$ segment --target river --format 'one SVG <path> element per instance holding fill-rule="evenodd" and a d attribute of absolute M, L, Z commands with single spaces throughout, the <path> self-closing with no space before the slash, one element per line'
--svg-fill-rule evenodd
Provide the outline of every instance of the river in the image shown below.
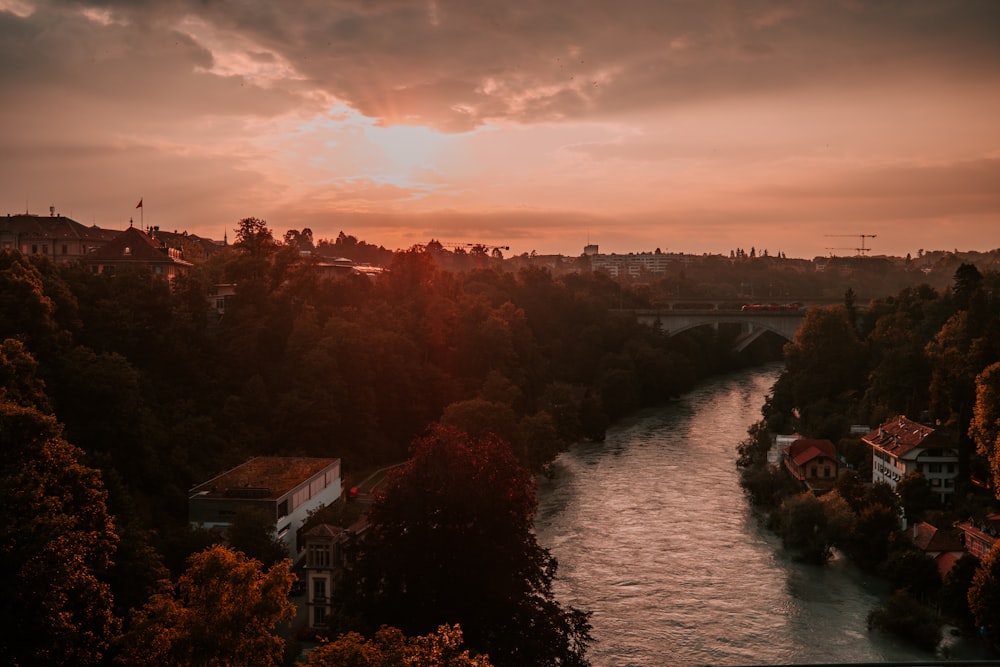
<path fill-rule="evenodd" d="M 642 413 L 612 429 L 603 443 L 579 443 L 556 460 L 554 478 L 540 482 L 536 531 L 540 545 L 549 548 L 560 564 L 554 589 L 560 603 L 591 611 L 594 642 L 587 654 L 595 667 L 927 661 L 936 658 L 888 635 L 867 630 L 865 618 L 885 592 L 881 582 L 840 559 L 819 567 L 796 563 L 783 552 L 780 541 L 760 524 L 743 495 L 734 461 L 737 444 L 745 437 L 748 425 L 759 419 L 762 403 L 780 371 L 780 365 L 770 365 L 708 381 L 669 405 Z"/>

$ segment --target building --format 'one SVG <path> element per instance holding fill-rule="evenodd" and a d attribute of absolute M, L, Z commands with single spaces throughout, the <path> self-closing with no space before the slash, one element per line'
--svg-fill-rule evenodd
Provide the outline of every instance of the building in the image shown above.
<path fill-rule="evenodd" d="M 603 254 L 596 252 L 597 246 L 588 246 L 585 250 L 585 255 L 590 258 L 591 271 L 604 271 L 614 278 L 624 276 L 637 277 L 645 273 L 660 274 L 666 273 L 669 267 L 674 264 L 682 265 L 688 262 L 682 255 L 662 253 L 661 251 L 623 254 Z"/>
<path fill-rule="evenodd" d="M 102 247 L 90 253 L 81 260 L 89 265 L 94 273 L 105 274 L 113 274 L 134 271 L 149 272 L 170 282 L 178 276 L 186 274 L 192 265 L 184 259 L 183 252 L 180 248 L 169 247 L 156 237 L 157 228 L 151 228 L 147 233 L 135 227 L 130 227 L 118 234 Z"/>
<path fill-rule="evenodd" d="M 948 573 L 956 561 L 965 554 L 962 537 L 951 530 L 942 530 L 926 522 L 917 522 L 907 531 L 914 545 L 928 556 L 933 559 L 942 578 Z"/>
<path fill-rule="evenodd" d="M 313 527 L 303 534 L 302 538 L 305 550 L 306 603 L 309 627 L 318 628 L 326 627 L 326 619 L 333 609 L 333 601 L 341 580 L 345 558 L 344 550 L 349 541 L 367 528 L 367 520 L 364 517 L 347 529 L 328 524 L 320 524 Z"/>
<path fill-rule="evenodd" d="M 298 560 L 301 550 L 297 533 L 310 512 L 337 501 L 341 495 L 341 460 L 334 458 L 291 457 L 256 457 L 191 489 L 189 496 L 189 520 L 192 525 L 225 532 L 239 512 L 246 509 L 261 509 L 273 517 L 277 537 L 284 543 L 293 562 Z"/>
<path fill-rule="evenodd" d="M 1000 537 L 1000 513 L 993 513 L 978 521 L 971 519 L 965 522 L 958 523 L 957 527 L 963 531 L 963 539 L 966 551 L 979 559 L 983 559 Z"/>
<path fill-rule="evenodd" d="M 953 495 L 958 472 L 958 456 L 955 439 L 943 430 L 915 422 L 902 416 L 889 420 L 860 439 L 872 449 L 872 482 L 885 482 L 895 489 L 899 481 L 909 473 L 920 472 L 943 502 L 947 502 Z"/>
<path fill-rule="evenodd" d="M 839 463 L 835 446 L 830 440 L 798 438 L 785 448 L 783 458 L 785 467 L 793 477 L 813 492 L 822 493 L 831 489 L 839 474 Z"/>
<path fill-rule="evenodd" d="M 50 216 L 43 216 L 25 213 L 0 217 L 0 250 L 16 250 L 25 255 L 44 255 L 57 262 L 66 263 L 82 259 L 90 253 L 100 248 L 118 235 L 118 231 L 86 226 L 65 216 L 55 214 L 54 207 L 50 207 Z"/>
<path fill-rule="evenodd" d="M 210 312 L 219 320 L 221 320 L 231 300 L 236 294 L 236 285 L 231 283 L 220 283 L 213 286 L 212 292 L 207 297 Z"/>

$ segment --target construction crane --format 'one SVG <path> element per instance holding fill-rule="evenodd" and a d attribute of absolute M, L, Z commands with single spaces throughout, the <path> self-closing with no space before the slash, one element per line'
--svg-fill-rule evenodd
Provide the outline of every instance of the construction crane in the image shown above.
<path fill-rule="evenodd" d="M 860 247 L 857 248 L 853 248 L 860 256 L 866 256 L 864 255 L 872 249 L 866 247 L 865 242 L 865 238 L 876 238 L 876 234 L 842 234 L 836 235 L 828 234 L 827 237 L 845 237 L 860 238 Z M 827 250 L 848 250 L 852 248 L 827 248 Z"/>

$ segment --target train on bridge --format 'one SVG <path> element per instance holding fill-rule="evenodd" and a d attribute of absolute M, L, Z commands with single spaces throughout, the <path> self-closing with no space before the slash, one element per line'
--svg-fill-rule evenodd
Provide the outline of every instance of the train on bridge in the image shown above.
<path fill-rule="evenodd" d="M 745 304 L 739 309 L 742 311 L 797 311 L 805 307 L 800 303 L 789 303 L 787 304 Z"/>

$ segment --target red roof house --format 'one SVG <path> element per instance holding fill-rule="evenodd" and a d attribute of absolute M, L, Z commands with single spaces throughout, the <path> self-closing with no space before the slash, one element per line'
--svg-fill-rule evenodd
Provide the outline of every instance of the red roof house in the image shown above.
<path fill-rule="evenodd" d="M 839 464 L 835 446 L 830 440 L 818 439 L 799 438 L 786 447 L 784 454 L 784 464 L 789 473 L 798 480 L 815 491 L 825 491 L 832 487 L 839 473 Z"/>

